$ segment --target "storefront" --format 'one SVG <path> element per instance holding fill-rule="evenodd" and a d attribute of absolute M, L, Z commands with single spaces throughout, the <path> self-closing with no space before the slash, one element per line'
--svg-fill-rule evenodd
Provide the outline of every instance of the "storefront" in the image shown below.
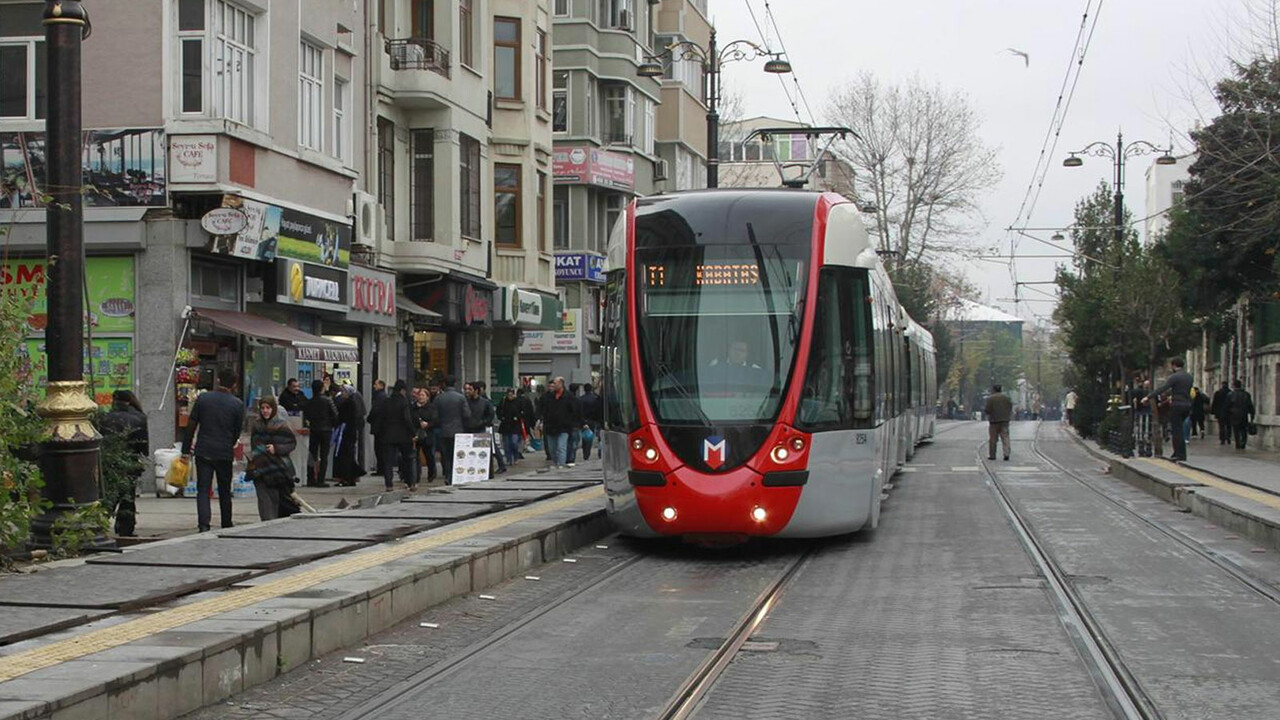
<path fill-rule="evenodd" d="M 85 267 L 86 303 L 88 307 L 85 330 L 84 377 L 90 394 L 100 406 L 110 405 L 113 391 L 120 389 L 135 390 L 135 385 L 136 269 L 134 256 L 87 257 Z M 28 302 L 27 337 L 22 349 L 28 360 L 33 383 L 38 389 L 46 386 L 48 366 L 45 344 L 45 331 L 47 324 L 47 299 L 45 290 L 47 261 L 43 258 L 5 260 L 0 270 L 5 291 Z"/>
<path fill-rule="evenodd" d="M 521 353 L 522 338 L 528 333 L 540 333 L 561 330 L 563 323 L 562 306 L 558 297 L 521 289 L 513 285 L 499 289 L 496 293 L 495 327 L 490 383 L 495 394 L 511 387 L 544 383 L 552 368 L 548 358 Z"/>
<path fill-rule="evenodd" d="M 386 379 L 380 367 L 384 358 L 393 358 L 397 345 L 397 287 L 395 274 L 353 263 L 349 268 L 348 306 L 341 323 L 326 323 L 325 338 L 346 342 L 352 338 L 360 351 L 361 366 L 351 381 L 367 398 L 371 393 L 373 379 Z M 339 381 L 344 379 L 336 374 Z"/>
<path fill-rule="evenodd" d="M 439 316 L 439 326 L 415 327 L 408 349 L 407 364 L 415 382 L 422 383 L 451 376 L 460 382 L 489 378 L 493 319 L 494 284 L 482 278 L 456 272 L 439 279 L 423 281 L 406 278 L 403 286 L 408 300 Z"/>
<path fill-rule="evenodd" d="M 556 374 L 565 376 L 572 383 L 597 383 L 600 369 L 600 312 L 602 304 L 602 290 L 605 277 L 605 257 L 596 253 L 575 251 L 556 253 L 556 278 L 564 293 L 566 313 L 571 310 L 576 312 L 574 323 L 576 342 L 570 342 L 566 336 L 561 339 L 555 352 L 558 356 Z M 565 357 L 570 353 L 567 347 L 575 347 L 576 358 Z"/>

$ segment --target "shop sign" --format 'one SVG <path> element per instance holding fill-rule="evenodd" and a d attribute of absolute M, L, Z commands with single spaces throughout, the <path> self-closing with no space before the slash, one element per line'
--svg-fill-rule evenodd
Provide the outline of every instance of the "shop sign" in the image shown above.
<path fill-rule="evenodd" d="M 244 212 L 235 208 L 215 208 L 204 215 L 201 220 L 201 226 L 205 231 L 215 235 L 230 235 L 237 234 L 246 227 L 248 221 Z"/>
<path fill-rule="evenodd" d="M 396 277 L 394 273 L 385 272 L 358 265 L 352 265 L 349 270 L 350 294 L 350 303 L 347 312 L 347 320 L 361 323 L 394 327 L 396 323 Z"/>
<path fill-rule="evenodd" d="M 477 289 L 474 285 L 467 285 L 464 294 L 464 316 L 463 321 L 464 325 L 485 324 L 490 316 L 492 301 L 492 294 L 487 291 Z"/>
<path fill-rule="evenodd" d="M 122 128 L 83 131 L 80 166 L 87 189 L 82 196 L 85 207 L 164 207 L 167 203 L 165 132 L 158 128 Z M 0 178 L 4 187 L 0 194 L 0 208 L 43 208 L 49 196 L 55 192 L 48 187 L 46 160 L 49 156 L 46 132 L 0 132 Z"/>
<path fill-rule="evenodd" d="M 557 280 L 594 282 L 603 283 L 605 279 L 605 257 L 591 253 L 572 252 L 568 253 L 557 253 L 555 259 L 555 272 Z"/>
<path fill-rule="evenodd" d="M 218 179 L 218 168 L 217 137 L 213 135 L 180 135 L 169 137 L 170 181 L 177 183 L 215 183 Z"/>
<path fill-rule="evenodd" d="M 346 272 L 332 268 L 291 260 L 277 261 L 277 301 L 282 303 L 331 310 L 346 311 L 348 307 L 348 292 Z"/>
<path fill-rule="evenodd" d="M 347 348 L 304 346 L 295 347 L 296 360 L 300 362 L 345 363 L 359 363 L 359 350 L 354 346 Z"/>
<path fill-rule="evenodd" d="M 135 284 L 134 261 L 133 257 L 89 257 L 85 264 L 88 309 L 87 316 L 88 324 L 93 333 L 132 333 L 135 328 Z M 8 295 L 15 295 L 28 304 L 27 331 L 33 334 L 43 333 L 47 325 L 46 260 L 42 258 L 20 260 L 9 260 L 0 265 L 0 282 Z"/>
<path fill-rule="evenodd" d="M 559 147 L 553 152 L 553 171 L 555 182 L 561 184 L 587 184 L 629 191 L 633 190 L 635 186 L 634 157 L 628 154 L 618 153 L 587 146 Z"/>
<path fill-rule="evenodd" d="M 541 296 L 535 293 L 512 287 L 509 291 L 511 302 L 511 317 L 516 324 L 537 325 L 541 324 L 542 318 L 543 301 Z"/>
<path fill-rule="evenodd" d="M 563 310 L 563 329 L 559 331 L 522 331 L 519 349 L 520 354 L 574 354 L 582 352 L 582 340 L 581 309 Z"/>
<path fill-rule="evenodd" d="M 223 207 L 240 209 L 246 215 L 246 225 L 234 235 L 214 234 L 207 250 L 213 253 L 266 261 L 278 258 L 288 258 L 318 265 L 342 268 L 349 267 L 352 228 L 350 224 L 327 219 L 314 215 L 237 196 L 227 195 L 223 197 Z"/>

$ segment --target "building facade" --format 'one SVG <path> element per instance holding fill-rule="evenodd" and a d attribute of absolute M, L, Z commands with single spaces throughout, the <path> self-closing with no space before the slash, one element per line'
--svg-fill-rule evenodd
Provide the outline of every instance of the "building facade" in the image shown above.
<path fill-rule="evenodd" d="M 657 111 L 656 151 L 660 161 L 655 165 L 655 183 L 658 190 L 663 192 L 705 188 L 707 179 L 707 126 L 706 79 L 701 59 L 678 50 L 661 55 L 664 73 L 661 83 L 661 101 Z M 662 53 L 664 48 L 695 46 L 702 49 L 708 48 L 712 27 L 709 19 L 706 0 L 664 0 L 657 8 L 655 36 L 655 47 Z"/>
<path fill-rule="evenodd" d="M 718 151 L 720 167 L 720 185 L 726 187 L 781 187 L 784 175 L 787 180 L 797 180 L 813 168 L 805 188 L 818 191 L 832 191 L 854 199 L 854 173 L 852 167 L 829 152 L 822 153 L 827 138 L 806 136 L 804 132 L 809 126 L 803 123 L 767 117 L 757 117 L 723 124 Z M 764 129 L 794 129 L 792 133 L 782 132 L 763 137 L 754 133 Z"/>
<path fill-rule="evenodd" d="M 1189 168 L 1195 161 L 1195 155 L 1176 157 L 1176 164 L 1162 165 L 1152 162 L 1146 171 L 1145 226 L 1145 242 L 1151 243 L 1166 230 L 1169 224 L 1169 210 L 1183 201 L 1185 183 L 1190 179 Z"/>

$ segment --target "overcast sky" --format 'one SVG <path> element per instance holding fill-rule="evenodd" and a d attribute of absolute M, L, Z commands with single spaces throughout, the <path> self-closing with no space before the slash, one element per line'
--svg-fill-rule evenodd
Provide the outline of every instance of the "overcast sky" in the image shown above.
<path fill-rule="evenodd" d="M 830 92 L 865 68 L 887 83 L 899 83 L 917 74 L 926 81 L 967 93 L 982 119 L 984 141 L 998 148 L 1004 178 L 982 201 L 986 231 L 972 241 L 979 247 L 1001 246 L 1008 255 L 1009 233 L 1031 178 L 1072 53 L 1087 0 L 769 0 L 780 34 L 815 117 L 821 125 Z M 1212 116 L 1204 79 L 1224 73 L 1225 54 L 1245 36 L 1245 0 L 1103 0 L 1093 0 L 1088 7 L 1098 22 L 1054 157 L 1029 226 L 1058 227 L 1070 224 L 1075 203 L 1113 173 L 1110 159 L 1090 157 L 1082 168 L 1062 168 L 1062 157 L 1096 140 L 1114 142 L 1118 128 L 1127 138 L 1166 144 L 1173 130 L 1175 144 L 1186 150 L 1185 131 L 1199 112 Z M 758 61 L 725 65 L 725 90 L 743 94 L 745 116 L 796 117 L 776 77 L 764 74 Z M 1031 320 L 1051 313 L 1052 304 L 999 302 L 1014 295 L 1014 277 L 1003 262 L 974 262 L 967 272 L 987 302 Z M 710 9 L 721 43 L 741 38 L 760 40 L 747 8 L 750 4 L 768 35 L 769 46 L 777 50 L 780 38 L 764 20 L 765 0 L 711 0 Z M 1133 157 L 1127 166 L 1126 205 L 1136 218 L 1145 215 L 1145 172 L 1153 157 Z M 1055 260 L 1024 259 L 1016 261 L 1017 281 L 1052 280 Z M 1029 239 L 1019 242 L 1017 254 L 1042 254 L 1054 251 Z M 1030 64 L 1003 50 L 1011 47 L 1029 53 Z M 1023 297 L 1045 297 L 1024 288 Z"/>

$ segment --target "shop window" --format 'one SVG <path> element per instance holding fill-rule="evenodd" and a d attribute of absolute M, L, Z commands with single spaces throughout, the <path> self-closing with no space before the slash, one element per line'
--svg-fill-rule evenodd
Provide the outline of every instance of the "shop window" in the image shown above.
<path fill-rule="evenodd" d="M 210 263 L 192 262 L 190 280 L 191 287 L 190 294 L 194 297 L 200 297 L 218 300 L 224 302 L 236 302 L 240 296 L 237 267 Z"/>

